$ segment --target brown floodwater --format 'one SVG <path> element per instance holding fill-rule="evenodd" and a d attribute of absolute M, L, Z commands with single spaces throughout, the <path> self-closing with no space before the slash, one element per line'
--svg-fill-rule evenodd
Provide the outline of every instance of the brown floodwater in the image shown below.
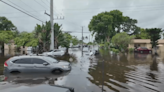
<path fill-rule="evenodd" d="M 106 50 L 102 50 L 100 51 L 101 55 L 95 56 L 90 59 L 86 52 L 84 52 L 84 56 L 82 58 L 81 55 L 81 51 L 77 50 L 72 50 L 74 51 L 69 51 L 74 55 L 70 58 L 68 57 L 64 58 L 66 57 L 57 58 L 63 60 L 65 59 L 70 61 L 72 65 L 72 70 L 68 74 L 60 76 L 52 76 L 45 74 L 43 74 L 39 76 L 34 74 L 29 74 L 34 76 L 32 77 L 25 76 L 28 77 L 28 80 L 22 79 L 18 81 L 13 77 L 9 80 L 1 82 L 2 86 L 0 84 L 0 89 L 3 92 L 4 89 L 13 90 L 13 89 L 17 89 L 22 86 L 28 86 L 30 80 L 31 80 L 30 85 L 31 86 L 32 84 L 37 85 L 45 84 L 48 85 L 51 83 L 64 86 L 73 87 L 75 90 L 75 92 L 102 92 L 102 90 L 105 92 L 164 92 L 164 53 L 157 53 L 160 55 L 156 56 L 156 57 L 150 54 L 125 53 L 117 54 L 113 54 Z M 2 70 L 4 61 L 8 59 L 8 58 L 13 55 L 10 55 L 6 56 L 1 56 L 0 59 L 0 75 L 4 74 L 3 73 Z M 39 79 L 40 76 L 44 78 L 48 76 L 51 78 L 45 79 Z M 50 80 L 48 79 L 53 79 L 53 77 L 57 78 L 57 80 Z M 11 80 L 15 80 L 15 84 L 13 81 Z M 9 87 L 12 89 L 7 89 Z M 48 88 L 47 91 L 48 92 Z"/>

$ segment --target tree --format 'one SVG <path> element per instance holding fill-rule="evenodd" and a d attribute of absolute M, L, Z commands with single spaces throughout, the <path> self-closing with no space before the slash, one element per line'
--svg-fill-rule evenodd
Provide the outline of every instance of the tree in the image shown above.
<path fill-rule="evenodd" d="M 0 43 L 3 44 L 3 43 L 7 43 L 14 38 L 14 33 L 11 31 L 0 31 Z"/>
<path fill-rule="evenodd" d="M 140 30 L 138 34 L 136 35 L 135 39 L 150 39 L 150 36 L 146 30 L 147 29 L 140 28 Z"/>
<path fill-rule="evenodd" d="M 63 33 L 63 36 L 65 40 L 64 40 L 60 43 L 63 43 L 61 45 L 62 47 L 66 47 L 66 50 L 65 55 L 68 55 L 68 52 L 72 38 L 72 36 L 68 33 Z"/>
<path fill-rule="evenodd" d="M 162 29 L 160 28 L 152 28 L 150 29 L 146 29 L 146 31 L 148 34 L 149 36 L 150 34 L 151 45 L 152 43 L 152 48 L 154 48 L 156 54 L 156 46 L 158 45 L 158 41 L 161 37 L 161 35 L 160 35 L 162 31 Z"/>
<path fill-rule="evenodd" d="M 34 35 L 31 33 L 25 32 L 23 32 L 19 34 L 19 36 L 14 39 L 15 44 L 19 47 L 22 46 L 23 46 L 23 48 L 26 46 L 30 46 L 34 47 L 38 45 L 38 39 L 34 38 Z"/>
<path fill-rule="evenodd" d="M 5 17 L 0 17 L 0 31 L 17 31 L 17 29 L 13 23 Z"/>
<path fill-rule="evenodd" d="M 63 34 L 62 36 L 63 32 L 62 34 L 62 28 L 61 30 L 62 25 L 60 25 L 57 23 L 55 23 L 54 26 L 54 35 L 55 39 L 54 37 L 55 42 L 54 42 L 56 45 L 58 50 L 58 48 L 61 44 L 61 42 L 60 44 L 61 40 L 63 40 Z"/>
<path fill-rule="evenodd" d="M 50 40 L 50 38 L 51 34 L 50 36 L 51 29 L 51 25 L 50 21 L 49 21 L 45 23 L 45 26 L 44 24 L 40 25 L 37 24 L 35 28 L 33 33 L 36 34 L 33 36 L 39 40 L 39 50 L 43 50 L 39 52 L 42 52 L 44 50 L 45 51 L 49 50 Z"/>
<path fill-rule="evenodd" d="M 127 50 L 126 49 L 128 45 L 134 37 L 135 36 L 130 36 L 125 32 L 121 32 L 123 33 L 119 33 L 114 36 L 113 35 L 112 42 L 113 44 L 123 49 L 123 50 Z"/>
<path fill-rule="evenodd" d="M 139 31 L 137 25 L 136 27 L 137 20 L 133 19 L 131 19 L 131 18 L 127 16 L 123 16 L 122 12 L 118 10 L 112 10 L 114 11 L 107 12 L 103 12 L 95 16 L 93 16 L 92 20 L 90 22 L 89 27 L 88 25 L 90 32 L 91 30 L 93 36 L 95 33 L 95 40 L 98 42 L 105 41 L 110 42 L 110 40 L 116 33 L 120 33 L 121 31 L 129 33 L 130 31 L 131 35 L 137 34 L 138 32 Z"/>
<path fill-rule="evenodd" d="M 79 39 L 78 41 L 77 37 L 73 36 L 71 41 L 73 44 L 74 45 L 75 45 L 79 44 Z"/>

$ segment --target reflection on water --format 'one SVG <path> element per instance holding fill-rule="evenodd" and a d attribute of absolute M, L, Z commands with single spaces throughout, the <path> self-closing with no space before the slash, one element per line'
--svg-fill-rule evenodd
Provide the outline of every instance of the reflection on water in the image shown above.
<path fill-rule="evenodd" d="M 127 54 L 121 54 L 119 55 L 120 57 L 119 58 L 117 57 L 118 55 L 112 55 L 108 54 L 108 58 L 103 52 L 103 55 L 97 61 L 97 65 L 91 66 L 88 73 L 93 77 L 87 79 L 92 82 L 94 84 L 100 87 L 102 86 L 102 80 L 104 80 L 104 88 L 105 88 L 107 92 L 111 91 L 112 92 L 129 92 L 127 91 L 134 92 L 163 92 L 164 81 L 163 80 L 164 77 L 158 77 L 160 76 L 164 76 L 164 68 L 158 66 L 160 64 L 164 65 L 163 64 L 163 62 L 161 62 L 158 64 L 159 61 L 158 61 L 157 57 L 153 57 L 153 60 L 151 56 L 152 55 L 140 54 L 131 54 L 125 55 Z M 104 73 L 104 77 L 102 77 L 103 70 L 101 69 L 104 69 L 105 75 Z M 162 68 L 162 72 L 158 72 L 159 68 L 161 69 Z M 102 63 L 104 63 L 104 68 L 102 68 Z M 163 58 L 162 56 L 161 60 Z"/>
<path fill-rule="evenodd" d="M 76 51 L 71 51 L 69 52 L 74 53 L 73 60 L 78 61 L 76 62 L 71 62 L 73 63 L 72 70 L 69 75 L 65 75 L 65 78 L 61 78 L 64 82 L 61 84 L 64 85 L 75 88 L 75 92 L 100 92 L 103 82 L 103 87 L 106 92 L 163 92 L 164 88 L 164 57 L 163 53 L 161 53 L 157 56 L 152 56 L 151 54 L 125 53 L 118 54 L 110 53 L 111 52 L 106 50 L 106 51 L 102 50 L 100 51 L 101 55 L 99 55 L 92 59 L 88 59 L 88 56 L 84 54 L 85 55 L 82 59 L 81 54 L 81 53 L 82 52 L 74 50 Z M 27 78 L 26 82 L 29 82 L 29 84 L 42 83 L 52 84 L 56 84 L 60 81 L 59 80 L 55 81 L 57 79 L 50 77 L 43 77 L 38 79 L 32 78 Z M 2 67 L 4 62 L 8 57 L 0 57 L 0 63 L 1 67 L 0 68 Z M 64 60 L 73 61 L 68 57 L 61 57 L 63 58 L 58 58 Z M 18 82 L 18 80 L 14 83 L 23 83 L 26 81 L 19 80 Z M 35 80 L 35 83 L 31 82 Z M 18 78 L 21 79 L 21 76 Z M 1 69 L 0 72 L 2 74 Z M 7 79 L 10 80 L 11 78 Z M 49 76 L 51 75 L 46 75 Z"/>
<path fill-rule="evenodd" d="M 10 74 L 5 74 L 5 81 L 10 82 L 8 83 L 19 84 L 26 84 L 30 85 L 41 84 L 55 84 L 55 80 L 56 81 L 61 78 L 69 74 L 69 72 L 64 72 L 64 73 L 57 75 L 52 74 L 48 73 L 40 74 L 20 74 L 16 75 Z"/>

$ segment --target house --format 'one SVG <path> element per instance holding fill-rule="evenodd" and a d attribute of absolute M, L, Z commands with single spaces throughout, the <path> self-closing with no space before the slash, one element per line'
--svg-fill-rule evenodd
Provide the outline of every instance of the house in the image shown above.
<path fill-rule="evenodd" d="M 147 47 L 148 49 L 152 49 L 152 47 L 150 39 L 133 39 L 129 45 L 128 48 L 132 48 L 143 47 Z M 156 51 L 164 52 L 164 39 L 160 39 L 159 41 L 158 39 L 158 46 L 157 44 L 158 50 Z"/>
<path fill-rule="evenodd" d="M 9 43 L 4 43 L 4 50 L 11 50 L 16 49 L 16 45 L 14 44 L 14 40 L 10 40 L 12 41 L 9 41 Z M 23 48 L 23 46 L 19 47 L 22 49 L 20 50 L 27 50 L 27 47 Z"/>

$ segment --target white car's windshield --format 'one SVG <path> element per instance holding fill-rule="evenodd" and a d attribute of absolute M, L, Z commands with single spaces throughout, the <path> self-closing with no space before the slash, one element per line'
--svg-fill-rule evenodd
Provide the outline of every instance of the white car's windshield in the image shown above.
<path fill-rule="evenodd" d="M 45 59 L 49 61 L 57 63 L 58 62 L 60 62 L 58 60 L 51 57 L 46 57 Z"/>

